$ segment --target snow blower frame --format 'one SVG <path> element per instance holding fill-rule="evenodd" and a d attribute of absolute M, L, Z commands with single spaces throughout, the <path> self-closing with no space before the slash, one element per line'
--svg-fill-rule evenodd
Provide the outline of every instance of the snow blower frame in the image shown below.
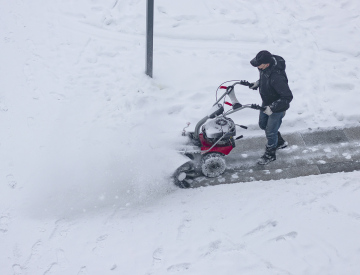
<path fill-rule="evenodd" d="M 221 86 L 228 82 L 234 82 L 234 80 L 224 82 L 217 88 L 216 93 L 221 89 L 226 89 L 224 93 L 214 104 L 207 115 L 199 121 L 196 125 L 194 132 L 186 132 L 186 128 L 191 124 L 189 122 L 183 130 L 182 135 L 189 137 L 188 142 L 180 152 L 192 160 L 185 163 L 177 169 L 173 175 L 174 184 L 182 188 L 188 188 L 192 187 L 192 183 L 196 177 L 203 175 L 210 178 L 217 177 L 224 173 L 226 169 L 226 165 L 224 157 L 230 153 L 235 146 L 235 140 L 243 138 L 243 135 L 236 137 L 236 126 L 247 129 L 246 126 L 235 124 L 233 120 L 227 116 L 244 109 L 249 108 L 259 110 L 264 110 L 264 108 L 254 104 L 241 105 L 235 97 L 234 88 L 238 84 L 250 87 L 252 84 L 245 80 L 238 81 L 228 86 Z M 224 108 L 224 103 L 234 108 L 225 112 Z M 228 95 L 233 103 L 226 102 L 225 98 Z M 219 102 L 224 99 L 222 104 Z"/>

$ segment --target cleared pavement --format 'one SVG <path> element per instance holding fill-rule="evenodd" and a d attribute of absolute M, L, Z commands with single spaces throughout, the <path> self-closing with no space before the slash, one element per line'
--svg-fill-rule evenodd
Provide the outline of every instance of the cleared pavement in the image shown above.
<path fill-rule="evenodd" d="M 193 187 L 263 180 L 264 181 L 299 177 L 303 176 L 342 172 L 348 172 L 360 170 L 360 127 L 350 127 L 352 128 L 337 129 L 309 130 L 309 131 L 290 134 L 283 134 L 284 139 L 289 143 L 288 147 L 277 151 L 277 160 L 265 166 L 257 165 L 257 161 L 264 152 L 266 141 L 265 137 L 246 138 L 237 141 L 236 146 L 230 154 L 226 157 L 227 169 L 224 174 L 216 178 L 207 178 L 203 176 L 196 178 L 192 184 Z"/>

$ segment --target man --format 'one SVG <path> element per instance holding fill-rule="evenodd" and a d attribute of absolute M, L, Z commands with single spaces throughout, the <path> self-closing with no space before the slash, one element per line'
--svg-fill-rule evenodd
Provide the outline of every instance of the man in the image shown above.
<path fill-rule="evenodd" d="M 285 69 L 286 68 L 285 61 L 282 57 L 274 55 L 267 51 L 260 51 L 255 58 L 250 61 L 251 65 L 259 69 L 260 79 L 252 84 L 249 88 L 255 90 L 259 88 L 260 95 L 262 99 L 262 105 L 265 109 L 264 111 L 260 111 L 259 122 L 259 127 L 266 132 L 267 143 L 265 152 L 258 162 L 259 165 L 265 165 L 272 161 L 276 160 L 276 149 L 286 148 L 287 144 L 280 134 L 279 129 L 286 111 L 290 107 L 289 103 L 292 101 L 293 97 L 292 93 L 288 85 L 288 81 Z"/>

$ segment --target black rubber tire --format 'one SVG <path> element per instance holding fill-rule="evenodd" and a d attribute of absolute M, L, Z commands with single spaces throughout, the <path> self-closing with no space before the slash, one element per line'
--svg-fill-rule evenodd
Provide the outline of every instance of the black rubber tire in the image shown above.
<path fill-rule="evenodd" d="M 173 175 L 174 184 L 179 187 L 182 188 L 192 188 L 191 184 L 196 176 L 195 165 L 193 161 L 188 161 L 182 165 L 177 169 Z"/>
<path fill-rule="evenodd" d="M 226 165 L 225 160 L 222 155 L 223 154 L 213 152 L 209 153 L 204 156 L 203 157 L 201 163 L 201 169 L 203 174 L 207 177 L 212 178 L 217 177 L 224 173 L 226 168 Z"/>

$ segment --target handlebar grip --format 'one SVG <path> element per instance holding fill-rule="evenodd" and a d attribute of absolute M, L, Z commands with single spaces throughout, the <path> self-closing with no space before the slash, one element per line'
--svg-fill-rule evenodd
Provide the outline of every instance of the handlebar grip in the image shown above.
<path fill-rule="evenodd" d="M 251 108 L 254 109 L 263 111 L 267 108 L 263 107 L 262 107 L 256 104 L 251 104 Z"/>
<path fill-rule="evenodd" d="M 252 84 L 245 80 L 241 80 L 240 83 L 241 85 L 248 86 L 248 87 L 252 86 Z"/>

